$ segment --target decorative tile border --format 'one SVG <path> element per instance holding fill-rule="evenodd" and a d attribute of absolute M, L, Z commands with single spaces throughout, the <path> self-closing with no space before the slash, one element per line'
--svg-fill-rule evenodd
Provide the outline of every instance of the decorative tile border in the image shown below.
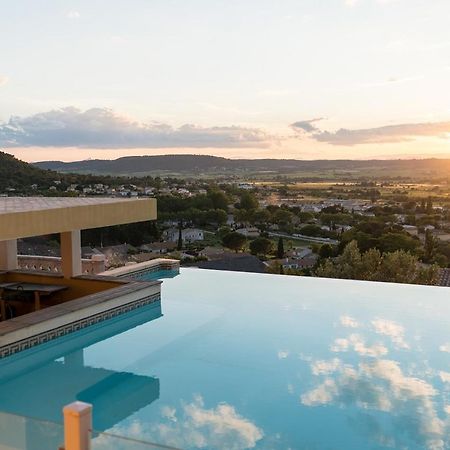
<path fill-rule="evenodd" d="M 156 302 L 161 300 L 160 293 L 151 295 L 99 313 L 78 320 L 67 324 L 41 333 L 13 343 L 0 347 L 0 359 L 4 358 L 31 348 L 37 345 L 45 343 L 93 325 L 132 311 L 136 309 Z"/>

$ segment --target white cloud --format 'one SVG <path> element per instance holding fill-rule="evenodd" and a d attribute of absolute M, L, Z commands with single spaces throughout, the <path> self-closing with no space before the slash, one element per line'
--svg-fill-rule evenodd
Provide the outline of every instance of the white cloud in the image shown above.
<path fill-rule="evenodd" d="M 349 328 L 358 328 L 359 326 L 358 322 L 354 318 L 345 315 L 340 317 L 340 322 L 342 326 Z"/>
<path fill-rule="evenodd" d="M 202 396 L 197 396 L 192 402 L 183 405 L 179 412 L 171 406 L 164 406 L 161 411 L 163 420 L 161 423 L 144 423 L 135 421 L 127 428 L 115 427 L 113 431 L 132 438 L 162 443 L 166 445 L 181 448 L 188 448 L 241 450 L 254 448 L 264 435 L 263 431 L 250 421 L 239 414 L 234 407 L 226 403 L 221 403 L 210 409 L 205 408 Z"/>
<path fill-rule="evenodd" d="M 304 394 L 300 397 L 303 405 L 310 406 L 317 406 L 327 404 L 332 402 L 335 397 L 339 392 L 338 387 L 333 379 L 327 378 L 323 383 L 316 388 Z"/>
<path fill-rule="evenodd" d="M 80 18 L 81 16 L 79 12 L 75 10 L 70 10 L 66 15 L 67 18 L 70 19 L 75 20 Z"/>
<path fill-rule="evenodd" d="M 384 319 L 377 319 L 372 321 L 372 324 L 377 334 L 384 335 L 390 337 L 392 341 L 397 348 L 409 349 L 409 345 L 405 342 L 404 337 L 404 327 L 396 322 Z"/>
<path fill-rule="evenodd" d="M 450 353 L 450 342 L 448 343 L 446 343 L 440 346 L 439 349 L 441 352 L 445 352 Z"/>
<path fill-rule="evenodd" d="M 186 124 L 176 128 L 168 124 L 158 122 L 140 123 L 106 108 L 94 108 L 84 111 L 71 107 L 45 112 L 26 117 L 11 117 L 7 123 L 0 124 L 0 146 L 7 147 L 68 147 L 91 148 L 201 148 L 234 148 L 265 147 L 270 145 L 271 137 L 260 129 L 230 126 L 203 127 L 190 124 Z"/>
<path fill-rule="evenodd" d="M 290 352 L 286 350 L 279 350 L 277 354 L 279 360 L 280 359 L 285 359 L 289 356 Z"/>
<path fill-rule="evenodd" d="M 0 74 L 0 87 L 8 83 L 9 79 L 8 77 Z"/>
<path fill-rule="evenodd" d="M 329 348 L 334 352 L 346 352 L 352 350 L 362 356 L 377 357 L 385 355 L 388 353 L 388 349 L 383 345 L 378 343 L 371 346 L 366 346 L 364 339 L 360 335 L 356 334 L 352 334 L 347 338 L 341 338 L 335 339 L 334 344 Z"/>
<path fill-rule="evenodd" d="M 402 442 L 394 442 L 406 433 L 415 440 L 421 448 L 432 450 L 444 450 L 446 441 L 450 438 L 450 425 L 439 418 L 433 399 L 438 393 L 434 387 L 424 380 L 418 378 L 406 376 L 401 369 L 398 362 L 390 360 L 375 360 L 368 363 L 360 363 L 357 367 L 342 366 L 337 368 L 337 372 L 334 378 L 326 378 L 315 387 L 301 395 L 300 400 L 304 406 L 317 406 L 330 404 L 341 406 L 355 405 L 367 411 L 372 410 L 390 412 L 395 412 L 392 423 L 401 429 L 403 433 L 397 433 L 392 436 L 395 448 L 403 448 Z M 383 427 L 380 421 L 379 426 Z"/>
<path fill-rule="evenodd" d="M 449 372 L 441 371 L 440 370 L 439 375 L 440 377 L 443 382 L 450 383 L 450 374 Z"/>
<path fill-rule="evenodd" d="M 311 365 L 311 370 L 314 375 L 325 374 L 333 373 L 342 367 L 342 362 L 339 358 L 334 358 L 330 360 L 322 360 L 314 361 Z"/>

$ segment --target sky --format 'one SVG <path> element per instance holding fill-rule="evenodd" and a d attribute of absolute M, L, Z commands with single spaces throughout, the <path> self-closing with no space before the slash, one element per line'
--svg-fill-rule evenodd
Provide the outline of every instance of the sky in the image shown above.
<path fill-rule="evenodd" d="M 0 149 L 27 161 L 52 160 L 110 159 L 128 155 L 185 153 L 214 155 L 237 158 L 341 159 L 450 157 L 450 0 L 64 0 L 0 0 Z"/>

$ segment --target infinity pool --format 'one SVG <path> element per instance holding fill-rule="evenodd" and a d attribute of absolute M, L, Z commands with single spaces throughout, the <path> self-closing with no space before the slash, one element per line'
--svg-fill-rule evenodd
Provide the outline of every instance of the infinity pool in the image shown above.
<path fill-rule="evenodd" d="M 164 281 L 162 304 L 144 308 L 125 317 L 27 354 L 7 359 L 0 363 L 0 412 L 59 422 L 63 405 L 77 398 L 94 404 L 94 427 L 98 430 L 184 449 L 355 449 L 450 449 L 450 290 L 443 288 L 186 269 L 177 277 Z M 35 438 L 27 440 L 27 450 L 42 448 L 45 433 L 33 431 Z M 99 439 L 93 449 L 106 448 Z"/>

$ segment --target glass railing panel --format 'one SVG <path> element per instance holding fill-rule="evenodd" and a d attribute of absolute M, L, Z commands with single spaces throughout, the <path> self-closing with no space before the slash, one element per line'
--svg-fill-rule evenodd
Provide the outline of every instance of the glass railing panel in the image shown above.
<path fill-rule="evenodd" d="M 108 450 L 112 449 L 117 450 L 180 450 L 173 447 L 166 446 L 150 442 L 138 440 L 131 438 L 116 435 L 108 433 L 97 432 L 93 431 L 92 436 L 91 450 Z"/>
<path fill-rule="evenodd" d="M 63 448 L 64 440 L 64 428 L 62 423 L 56 423 L 18 415 L 2 412 L 0 412 L 0 449 L 42 450 L 47 449 L 57 450 Z"/>

